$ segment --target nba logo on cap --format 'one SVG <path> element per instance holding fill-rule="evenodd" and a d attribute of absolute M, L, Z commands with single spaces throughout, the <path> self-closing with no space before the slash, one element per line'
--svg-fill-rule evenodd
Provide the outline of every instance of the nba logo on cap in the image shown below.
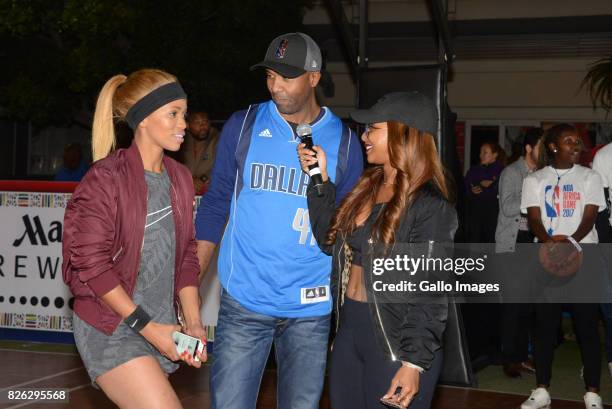
<path fill-rule="evenodd" d="M 284 58 L 288 44 L 288 40 L 286 39 L 282 39 L 279 44 L 276 50 L 275 55 L 277 58 L 282 59 Z"/>
<path fill-rule="evenodd" d="M 252 66 L 251 70 L 262 68 L 270 69 L 278 73 L 287 78 L 295 78 L 309 71 L 319 71 L 321 67 L 322 63 L 321 53 L 319 48 L 312 38 L 302 33 L 287 33 L 278 36 L 271 41 L 268 47 L 263 61 Z"/>

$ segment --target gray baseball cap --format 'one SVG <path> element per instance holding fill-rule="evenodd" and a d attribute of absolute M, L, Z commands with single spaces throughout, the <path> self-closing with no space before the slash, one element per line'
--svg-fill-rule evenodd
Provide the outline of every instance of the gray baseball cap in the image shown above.
<path fill-rule="evenodd" d="M 437 134 L 438 124 L 438 114 L 436 106 L 432 100 L 418 91 L 410 92 L 396 92 L 387 94 L 378 100 L 375 105 L 368 109 L 357 110 L 350 113 L 351 118 L 357 122 L 365 124 L 390 121 L 397 121 L 419 130 L 427 132 L 433 135 Z"/>
<path fill-rule="evenodd" d="M 250 67 L 251 71 L 260 68 L 268 68 L 278 73 L 287 78 L 295 78 L 309 71 L 317 72 L 321 70 L 322 59 L 320 50 L 318 46 L 312 38 L 304 33 L 297 32 L 295 33 L 286 33 L 275 38 L 268 47 L 265 57 L 263 61 Z"/>

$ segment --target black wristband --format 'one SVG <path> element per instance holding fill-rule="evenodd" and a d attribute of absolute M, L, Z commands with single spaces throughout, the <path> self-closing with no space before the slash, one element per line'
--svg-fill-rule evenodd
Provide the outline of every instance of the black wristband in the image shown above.
<path fill-rule="evenodd" d="M 133 331 L 138 334 L 139 334 L 142 329 L 151 321 L 151 318 L 145 310 L 138 306 L 128 317 L 124 319 L 124 323 Z"/>

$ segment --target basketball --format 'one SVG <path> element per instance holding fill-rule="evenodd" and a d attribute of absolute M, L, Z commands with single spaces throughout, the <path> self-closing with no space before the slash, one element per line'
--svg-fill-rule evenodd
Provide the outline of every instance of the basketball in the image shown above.
<path fill-rule="evenodd" d="M 539 251 L 539 261 L 544 270 L 550 274 L 557 277 L 568 277 L 574 275 L 581 267 L 583 259 L 583 253 L 578 250 L 564 235 L 554 235 L 553 241 L 541 244 Z"/>

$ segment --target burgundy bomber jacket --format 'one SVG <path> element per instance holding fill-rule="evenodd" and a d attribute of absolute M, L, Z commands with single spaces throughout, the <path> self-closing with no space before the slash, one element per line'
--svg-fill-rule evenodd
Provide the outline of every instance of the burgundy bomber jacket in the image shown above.
<path fill-rule="evenodd" d="M 128 149 L 119 149 L 93 165 L 76 189 L 65 210 L 62 246 L 63 261 L 62 268 L 63 279 L 75 296 L 74 311 L 80 318 L 107 335 L 112 334 L 121 321 L 121 317 L 112 310 L 100 297 L 120 284 L 131 297 L 133 292 L 140 265 L 140 258 L 144 237 L 144 228 L 147 211 L 147 191 L 142 160 L 137 145 L 133 143 Z M 171 202 L 175 227 L 175 264 L 174 295 L 176 308 L 179 290 L 188 286 L 199 287 L 198 275 L 199 270 L 193 221 L 194 193 L 192 178 L 188 169 L 165 155 L 163 161 L 171 182 Z"/>

